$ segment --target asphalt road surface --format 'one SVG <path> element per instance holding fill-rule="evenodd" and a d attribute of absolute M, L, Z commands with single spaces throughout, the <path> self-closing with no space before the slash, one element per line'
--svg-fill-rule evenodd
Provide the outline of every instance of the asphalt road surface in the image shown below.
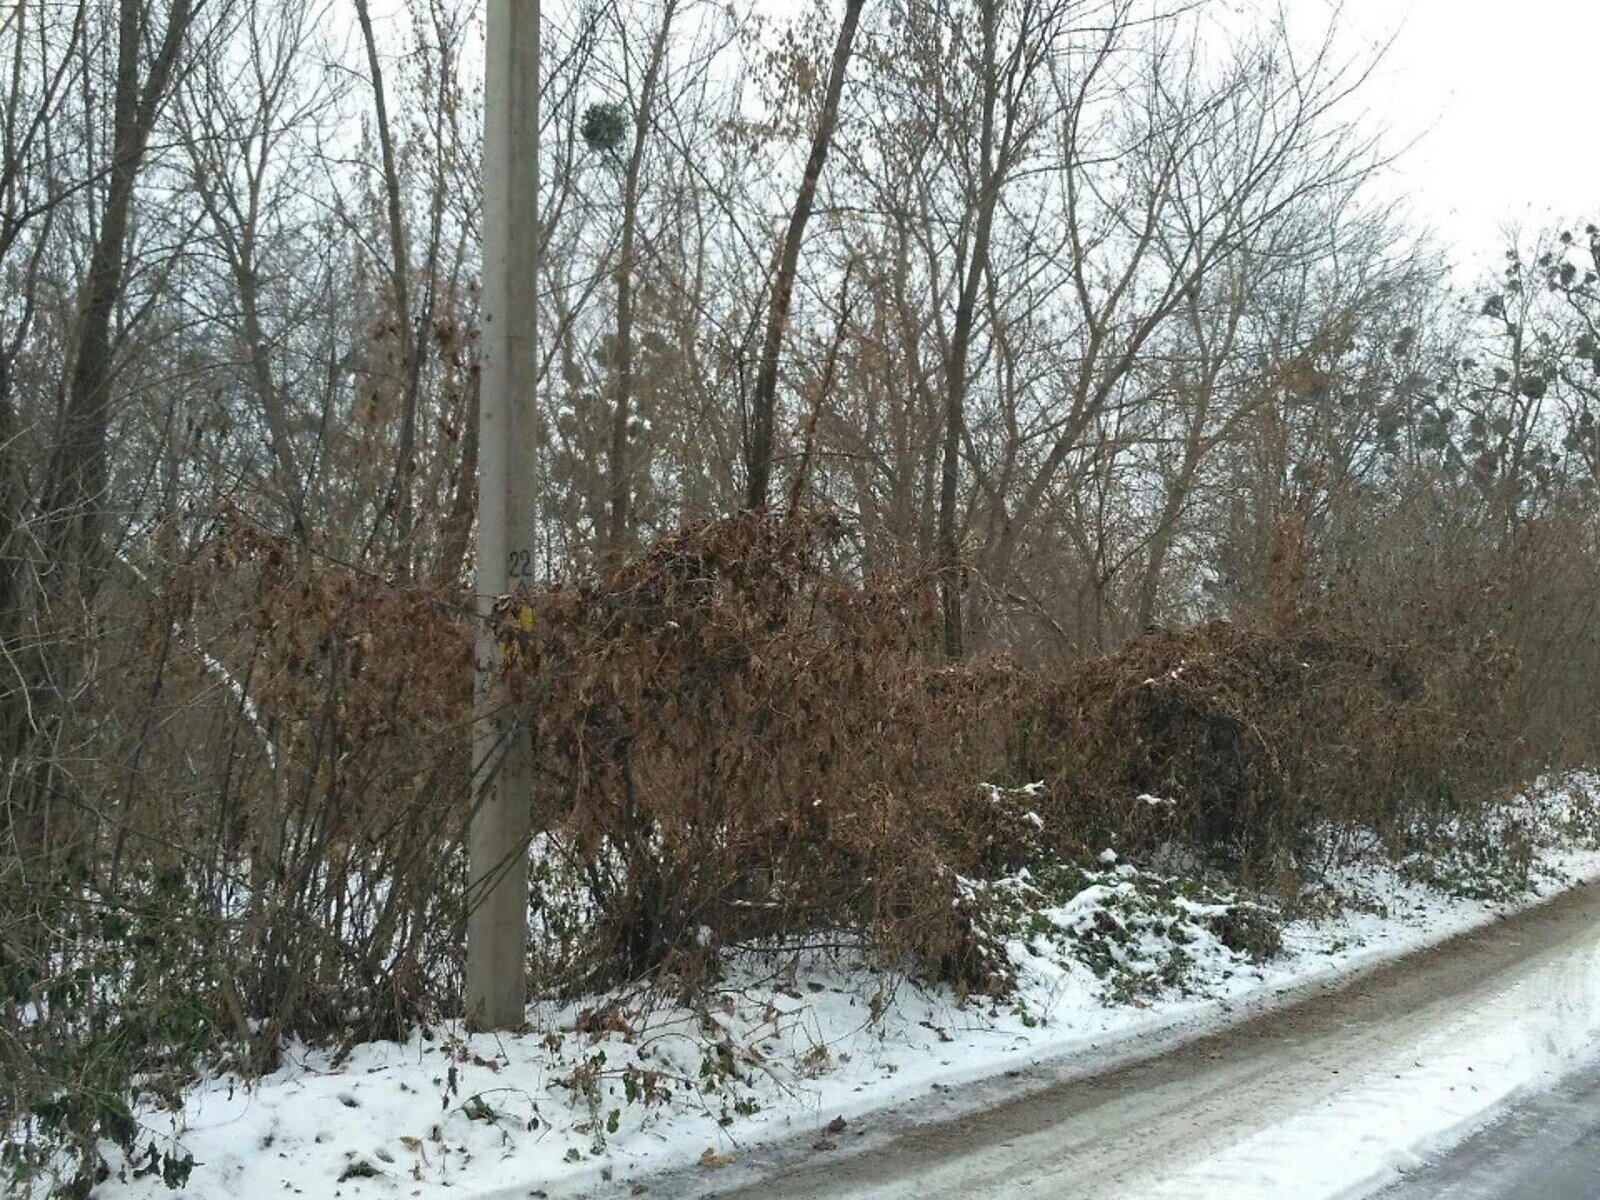
<path fill-rule="evenodd" d="M 1468 1013 L 1481 1022 L 1506 1018 L 1553 989 L 1589 985 L 1600 965 L 1600 891 L 1600 885 L 1577 888 L 1564 896 L 1260 1017 L 1100 1075 L 1070 1078 L 943 1120 L 939 1097 L 852 1129 L 818 1152 L 815 1135 L 741 1156 L 737 1166 L 717 1173 L 686 1171 L 647 1181 L 649 1197 L 728 1197 L 737 1200 L 982 1200 L 1104 1200 L 1173 1195 L 1221 1200 L 1240 1193 L 1207 1177 L 1209 1166 L 1258 1135 L 1271 1138 L 1288 1114 L 1335 1112 L 1350 1100 L 1351 1079 L 1383 1077 L 1412 1061 L 1418 1046 L 1447 1035 Z M 1436 1165 L 1418 1164 L 1392 1200 L 1438 1196 L 1600 1199 L 1600 1074 L 1592 1074 L 1543 1099 L 1531 1101 Z M 1309 1185 L 1281 1177 L 1267 1194 L 1292 1199 L 1310 1194 Z M 1338 1125 L 1318 1148 L 1337 1157 Z M 1171 1191 L 1174 1178 L 1191 1180 L 1188 1191 Z"/>
<path fill-rule="evenodd" d="M 1492 1124 L 1394 1186 L 1377 1193 L 1373 1200 L 1597 1200 L 1600 1196 L 1600 1064 L 1569 1077 L 1552 1090 L 1512 1105 Z"/>

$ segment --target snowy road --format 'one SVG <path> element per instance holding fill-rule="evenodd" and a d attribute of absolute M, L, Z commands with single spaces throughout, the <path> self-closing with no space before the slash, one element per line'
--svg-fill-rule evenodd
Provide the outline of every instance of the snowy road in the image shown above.
<path fill-rule="evenodd" d="M 1367 1192 L 1422 1164 L 1420 1152 L 1463 1136 L 1503 1102 L 1550 1087 L 1600 1045 L 1600 886 L 1590 886 L 1275 1013 L 1102 1076 L 1065 1082 L 952 1122 L 918 1126 L 916 1113 L 902 1114 L 898 1131 L 884 1125 L 836 1150 L 795 1148 L 752 1154 L 735 1174 L 666 1176 L 650 1187 L 650 1194 L 761 1198 L 850 1197 L 898 1200 L 968 1197 L 1295 1197 L 1302 1200 Z"/>
<path fill-rule="evenodd" d="M 1600 1195 L 1600 1062 L 1563 1080 L 1555 1089 L 1529 1097 L 1509 1107 L 1497 1120 L 1434 1162 L 1408 1176 L 1406 1180 L 1378 1193 L 1374 1200 L 1593 1200 Z"/>

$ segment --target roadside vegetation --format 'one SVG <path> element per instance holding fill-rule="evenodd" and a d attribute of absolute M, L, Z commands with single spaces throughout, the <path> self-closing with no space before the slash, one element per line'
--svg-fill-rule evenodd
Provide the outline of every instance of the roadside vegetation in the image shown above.
<path fill-rule="evenodd" d="M 1273 959 L 1284 921 L 1362 901 L 1344 868 L 1376 860 L 1451 894 L 1518 896 L 1550 839 L 1591 840 L 1592 813 L 1570 807 L 1557 835 L 1515 800 L 1533 780 L 1600 761 L 1600 228 L 1557 229 L 1514 242 L 1469 284 L 1386 206 L 1380 133 L 1353 119 L 1368 64 L 1278 27 L 1241 32 L 1206 4 L 1152 14 L 1120 0 L 904 0 L 815 7 L 781 27 L 699 0 L 546 5 L 538 413 L 539 545 L 520 549 L 494 622 L 517 715 L 534 736 L 530 974 L 564 1081 L 594 1142 L 675 1087 L 735 1120 L 754 1066 L 715 1016 L 729 978 L 821 955 L 994 1012 L 1038 1013 L 1018 982 L 1019 954 L 1087 966 L 1113 1004 L 1206 989 L 1205 973 Z M 473 1054 L 448 1031 L 460 1011 L 475 626 L 468 586 L 478 455 L 477 105 L 472 4 L 419 0 L 351 52 L 315 0 L 131 0 L 68 7 L 21 2 L 0 19 L 0 1171 L 19 1194 L 85 1198 L 110 1169 L 181 1187 L 196 1165 L 181 1139 L 149 1132 L 201 1080 L 248 1086 L 298 1048 L 336 1065 L 392 1040 L 441 1056 L 444 1109 L 477 1126 L 500 1120 L 494 1100 L 451 1092 Z M 668 1069 L 602 1054 L 661 1012 L 687 1013 L 694 1049 Z"/>
<path fill-rule="evenodd" d="M 695 1008 L 719 993 L 731 958 L 825 949 L 1034 1019 L 1015 988 L 1016 948 L 1089 966 L 1112 1003 L 1206 991 L 1194 961 L 1272 959 L 1281 920 L 1342 902 L 1338 868 L 1379 857 L 1437 888 L 1482 896 L 1517 896 L 1550 829 L 1526 824 L 1518 790 L 1546 769 L 1584 760 L 1583 727 L 1553 728 L 1523 681 L 1528 669 L 1567 670 L 1516 640 L 1491 593 L 1519 581 L 1469 576 L 1456 585 L 1496 623 L 1435 622 L 1450 581 L 1412 576 L 1417 596 L 1379 612 L 1358 591 L 1270 581 L 1264 611 L 1143 634 L 1106 656 L 1042 667 L 993 653 L 954 663 L 940 655 L 937 595 L 927 576 L 863 579 L 843 564 L 849 529 L 834 516 L 796 511 L 691 526 L 608 574 L 507 598 L 497 620 L 514 695 L 536 737 L 532 977 L 542 998 L 591 1005 L 574 1030 L 624 1032 L 654 1003 Z M 5 1044 L 13 1088 L 30 1106 L 6 1152 L 18 1180 L 60 1165 L 71 1146 L 91 1179 L 105 1138 L 175 1183 L 189 1171 L 182 1145 L 142 1139 L 136 1110 L 178 1104 L 196 1073 L 271 1071 L 287 1038 L 348 1049 L 446 1022 L 459 1005 L 469 628 L 450 599 L 337 570 L 307 569 L 281 541 L 239 524 L 207 549 L 145 617 L 145 636 L 157 643 L 194 624 L 218 589 L 247 589 L 255 608 L 208 635 L 252 681 L 248 711 L 197 662 L 146 681 L 161 723 L 193 753 L 220 735 L 238 756 L 249 805 L 220 811 L 177 792 L 121 814 L 137 831 L 63 889 L 7 896 Z M 1590 814 L 1578 809 L 1561 836 L 1591 837 Z M 738 1102 L 740 1070 L 728 1059 L 726 1103 Z M 640 1073 L 628 1091 L 646 1098 L 655 1086 Z"/>

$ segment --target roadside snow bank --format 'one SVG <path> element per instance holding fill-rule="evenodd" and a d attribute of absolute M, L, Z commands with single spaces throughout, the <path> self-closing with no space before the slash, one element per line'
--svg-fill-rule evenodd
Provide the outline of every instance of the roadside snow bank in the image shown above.
<path fill-rule="evenodd" d="M 1239 1018 L 1240 1010 L 1450 937 L 1535 901 L 1454 897 L 1377 862 L 1337 873 L 1338 892 L 1352 899 L 1319 919 L 1288 923 L 1265 949 L 1228 922 L 1247 904 L 1125 865 L 1108 853 L 1061 895 L 1063 881 L 1019 876 L 974 888 L 1008 890 L 1015 904 L 1004 947 L 1016 974 L 1016 995 L 1001 1002 L 960 998 L 866 968 L 848 943 L 791 948 L 737 958 L 712 1002 L 699 1010 L 614 997 L 530 1010 L 530 1034 L 470 1037 L 451 1027 L 417 1032 L 408 1042 L 359 1045 L 340 1061 L 326 1051 L 295 1049 L 281 1071 L 250 1085 L 225 1077 L 195 1087 L 174 1114 L 145 1109 L 143 1124 L 195 1156 L 190 1192 L 249 1200 L 288 1195 L 510 1197 L 568 1194 L 695 1163 L 712 1172 L 756 1143 L 804 1137 L 823 1153 L 861 1134 L 862 1115 L 973 1081 L 1070 1059 L 1091 1065 L 1163 1035 L 1198 1033 Z M 1392 1166 L 1396 1147 L 1430 1136 L 1431 1121 L 1459 1124 L 1469 1107 L 1443 1102 L 1464 1054 L 1501 1065 L 1483 1104 L 1565 1060 L 1600 1016 L 1594 977 L 1550 981 L 1559 1009 L 1534 1037 L 1499 1028 L 1495 1014 L 1473 1014 L 1458 1048 L 1447 1046 L 1404 1094 L 1375 1080 L 1364 1126 L 1357 1108 L 1312 1116 L 1272 1147 L 1239 1147 L 1183 1195 L 1241 1195 L 1252 1154 L 1319 1151 L 1330 1189 Z M 1600 802 L 1600 778 L 1585 776 L 1531 794 L 1527 822 L 1541 831 L 1537 891 L 1545 895 L 1600 872 L 1600 852 L 1559 848 L 1570 818 Z M 96 1196 L 151 1198 L 169 1195 L 156 1177 L 137 1178 L 108 1154 L 114 1173 Z M 1352 1149 L 1349 1130 L 1391 1125 L 1398 1103 L 1419 1111 L 1400 1136 Z"/>

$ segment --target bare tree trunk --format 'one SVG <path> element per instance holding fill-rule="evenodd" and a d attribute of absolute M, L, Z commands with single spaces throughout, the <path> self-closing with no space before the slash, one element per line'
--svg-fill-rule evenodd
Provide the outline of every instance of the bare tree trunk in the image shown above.
<path fill-rule="evenodd" d="M 13 770 L 6 784 L 20 818 L 20 834 L 49 863 L 59 846 L 67 845 L 79 813 L 60 837 L 52 823 L 52 799 L 60 788 L 58 755 L 52 745 L 60 743 L 80 666 L 74 659 L 67 614 L 90 610 L 109 561 L 101 520 L 107 486 L 113 317 L 124 288 L 126 248 L 135 189 L 155 120 L 174 76 L 177 60 L 195 11 L 190 0 L 173 0 L 147 76 L 140 80 L 140 57 L 147 38 L 149 11 L 139 0 L 120 0 L 113 107 L 114 139 L 106 199 L 81 290 L 71 375 L 52 456 L 41 489 L 43 579 L 16 581 L 40 590 L 40 608 L 49 608 L 57 625 L 27 652 L 17 690 L 26 693 L 23 705 L 9 705 L 0 734 L 0 760 L 9 760 Z M 7 603 L 21 605 L 20 594 Z"/>
<path fill-rule="evenodd" d="M 1160 515 L 1152 535 L 1146 566 L 1139 585 L 1136 620 L 1140 630 L 1147 629 L 1154 623 L 1167 563 L 1175 540 L 1179 520 L 1188 501 L 1194 474 L 1187 461 L 1177 480 L 1169 486 Z"/>
<path fill-rule="evenodd" d="M 781 349 L 788 322 L 800 250 L 836 124 L 840 100 L 864 0 L 848 0 L 834 48 L 828 84 L 797 199 L 789 221 L 777 271 L 751 407 L 751 432 L 747 458 L 747 509 L 764 510 L 768 504 L 775 428 L 776 390 Z"/>
<path fill-rule="evenodd" d="M 964 651 L 961 568 L 957 514 L 961 444 L 969 379 L 969 356 L 980 286 L 987 267 L 994 213 L 998 202 L 1002 174 L 995 167 L 996 113 L 1000 89 L 996 47 L 997 0 L 988 0 L 983 6 L 983 87 L 978 187 L 972 249 L 958 301 L 947 363 L 936 548 L 940 595 L 943 652 L 950 659 L 960 658 Z"/>
<path fill-rule="evenodd" d="M 167 95 L 179 52 L 193 17 L 192 0 L 172 0 L 166 27 L 147 76 L 140 81 L 139 60 L 148 12 L 139 0 L 121 0 L 114 105 L 114 146 L 106 202 L 83 288 L 71 379 L 62 422 L 46 484 L 48 548 L 58 570 L 77 563 L 79 592 L 86 601 L 92 597 L 105 560 L 100 517 L 107 480 L 107 439 L 110 411 L 111 323 L 124 283 L 124 259 L 134 192 L 156 116 Z"/>
<path fill-rule="evenodd" d="M 15 449 L 19 431 L 12 395 L 12 357 L 9 347 L 0 348 L 0 661 L 32 664 L 34 656 L 26 647 L 28 638 L 24 599 L 27 582 L 23 564 L 33 559 L 25 531 L 26 499 L 21 465 Z M 23 752 L 31 738 L 28 684 L 9 681 L 0 687 L 0 757 L 7 761 L 0 769 L 0 837 L 8 836 L 21 849 L 42 841 L 37 825 L 41 806 L 34 803 L 24 775 L 19 769 L 26 762 Z"/>
<path fill-rule="evenodd" d="M 393 476 L 379 521 L 390 520 L 396 536 L 393 552 L 398 562 L 410 561 L 405 543 L 409 538 L 412 524 L 412 488 L 420 382 L 420 355 L 412 337 L 409 283 L 409 259 L 399 178 L 380 62 L 367 0 L 355 0 L 371 78 L 376 126 L 381 155 L 392 268 L 392 290 L 394 309 L 394 338 L 401 348 L 402 394 L 401 426 Z"/>
<path fill-rule="evenodd" d="M 248 248 L 254 239 L 252 231 L 246 234 L 244 257 L 235 264 L 234 273 L 240 299 L 243 331 L 253 379 L 266 419 L 270 444 L 279 477 L 279 487 L 288 506 L 292 530 L 297 538 L 305 535 L 304 479 L 300 471 L 282 390 L 274 379 L 260 315 L 257 275 L 253 264 L 253 250 Z"/>
<path fill-rule="evenodd" d="M 616 379 L 608 458 L 609 507 L 605 554 L 613 564 L 621 560 L 627 536 L 631 494 L 627 448 L 634 384 L 634 277 L 640 180 L 655 94 L 658 85 L 677 0 L 666 0 L 659 27 L 653 42 L 634 121 L 633 139 L 624 179 L 622 236 L 617 268 L 616 347 Z"/>
<path fill-rule="evenodd" d="M 788 501 L 788 510 L 791 515 L 799 509 L 810 476 L 818 423 L 833 387 L 843 346 L 850 329 L 850 287 L 855 265 L 853 259 L 846 266 L 841 282 L 837 304 L 838 316 L 801 436 L 801 448 L 792 477 Z"/>
<path fill-rule="evenodd" d="M 21 593 L 21 563 L 25 557 L 22 542 L 25 501 L 20 465 L 17 460 L 15 443 L 20 431 L 12 398 L 12 358 L 7 349 L 0 349 L 0 647 L 21 628 L 19 601 Z M 9 694 L 8 687 L 0 695 Z"/>
<path fill-rule="evenodd" d="M 473 521 L 477 507 L 477 478 L 480 432 L 479 416 L 481 377 L 479 365 L 473 364 L 465 398 L 466 424 L 462 440 L 461 453 L 450 511 L 441 531 L 441 549 L 435 574 L 438 582 L 454 586 L 464 578 Z"/>

